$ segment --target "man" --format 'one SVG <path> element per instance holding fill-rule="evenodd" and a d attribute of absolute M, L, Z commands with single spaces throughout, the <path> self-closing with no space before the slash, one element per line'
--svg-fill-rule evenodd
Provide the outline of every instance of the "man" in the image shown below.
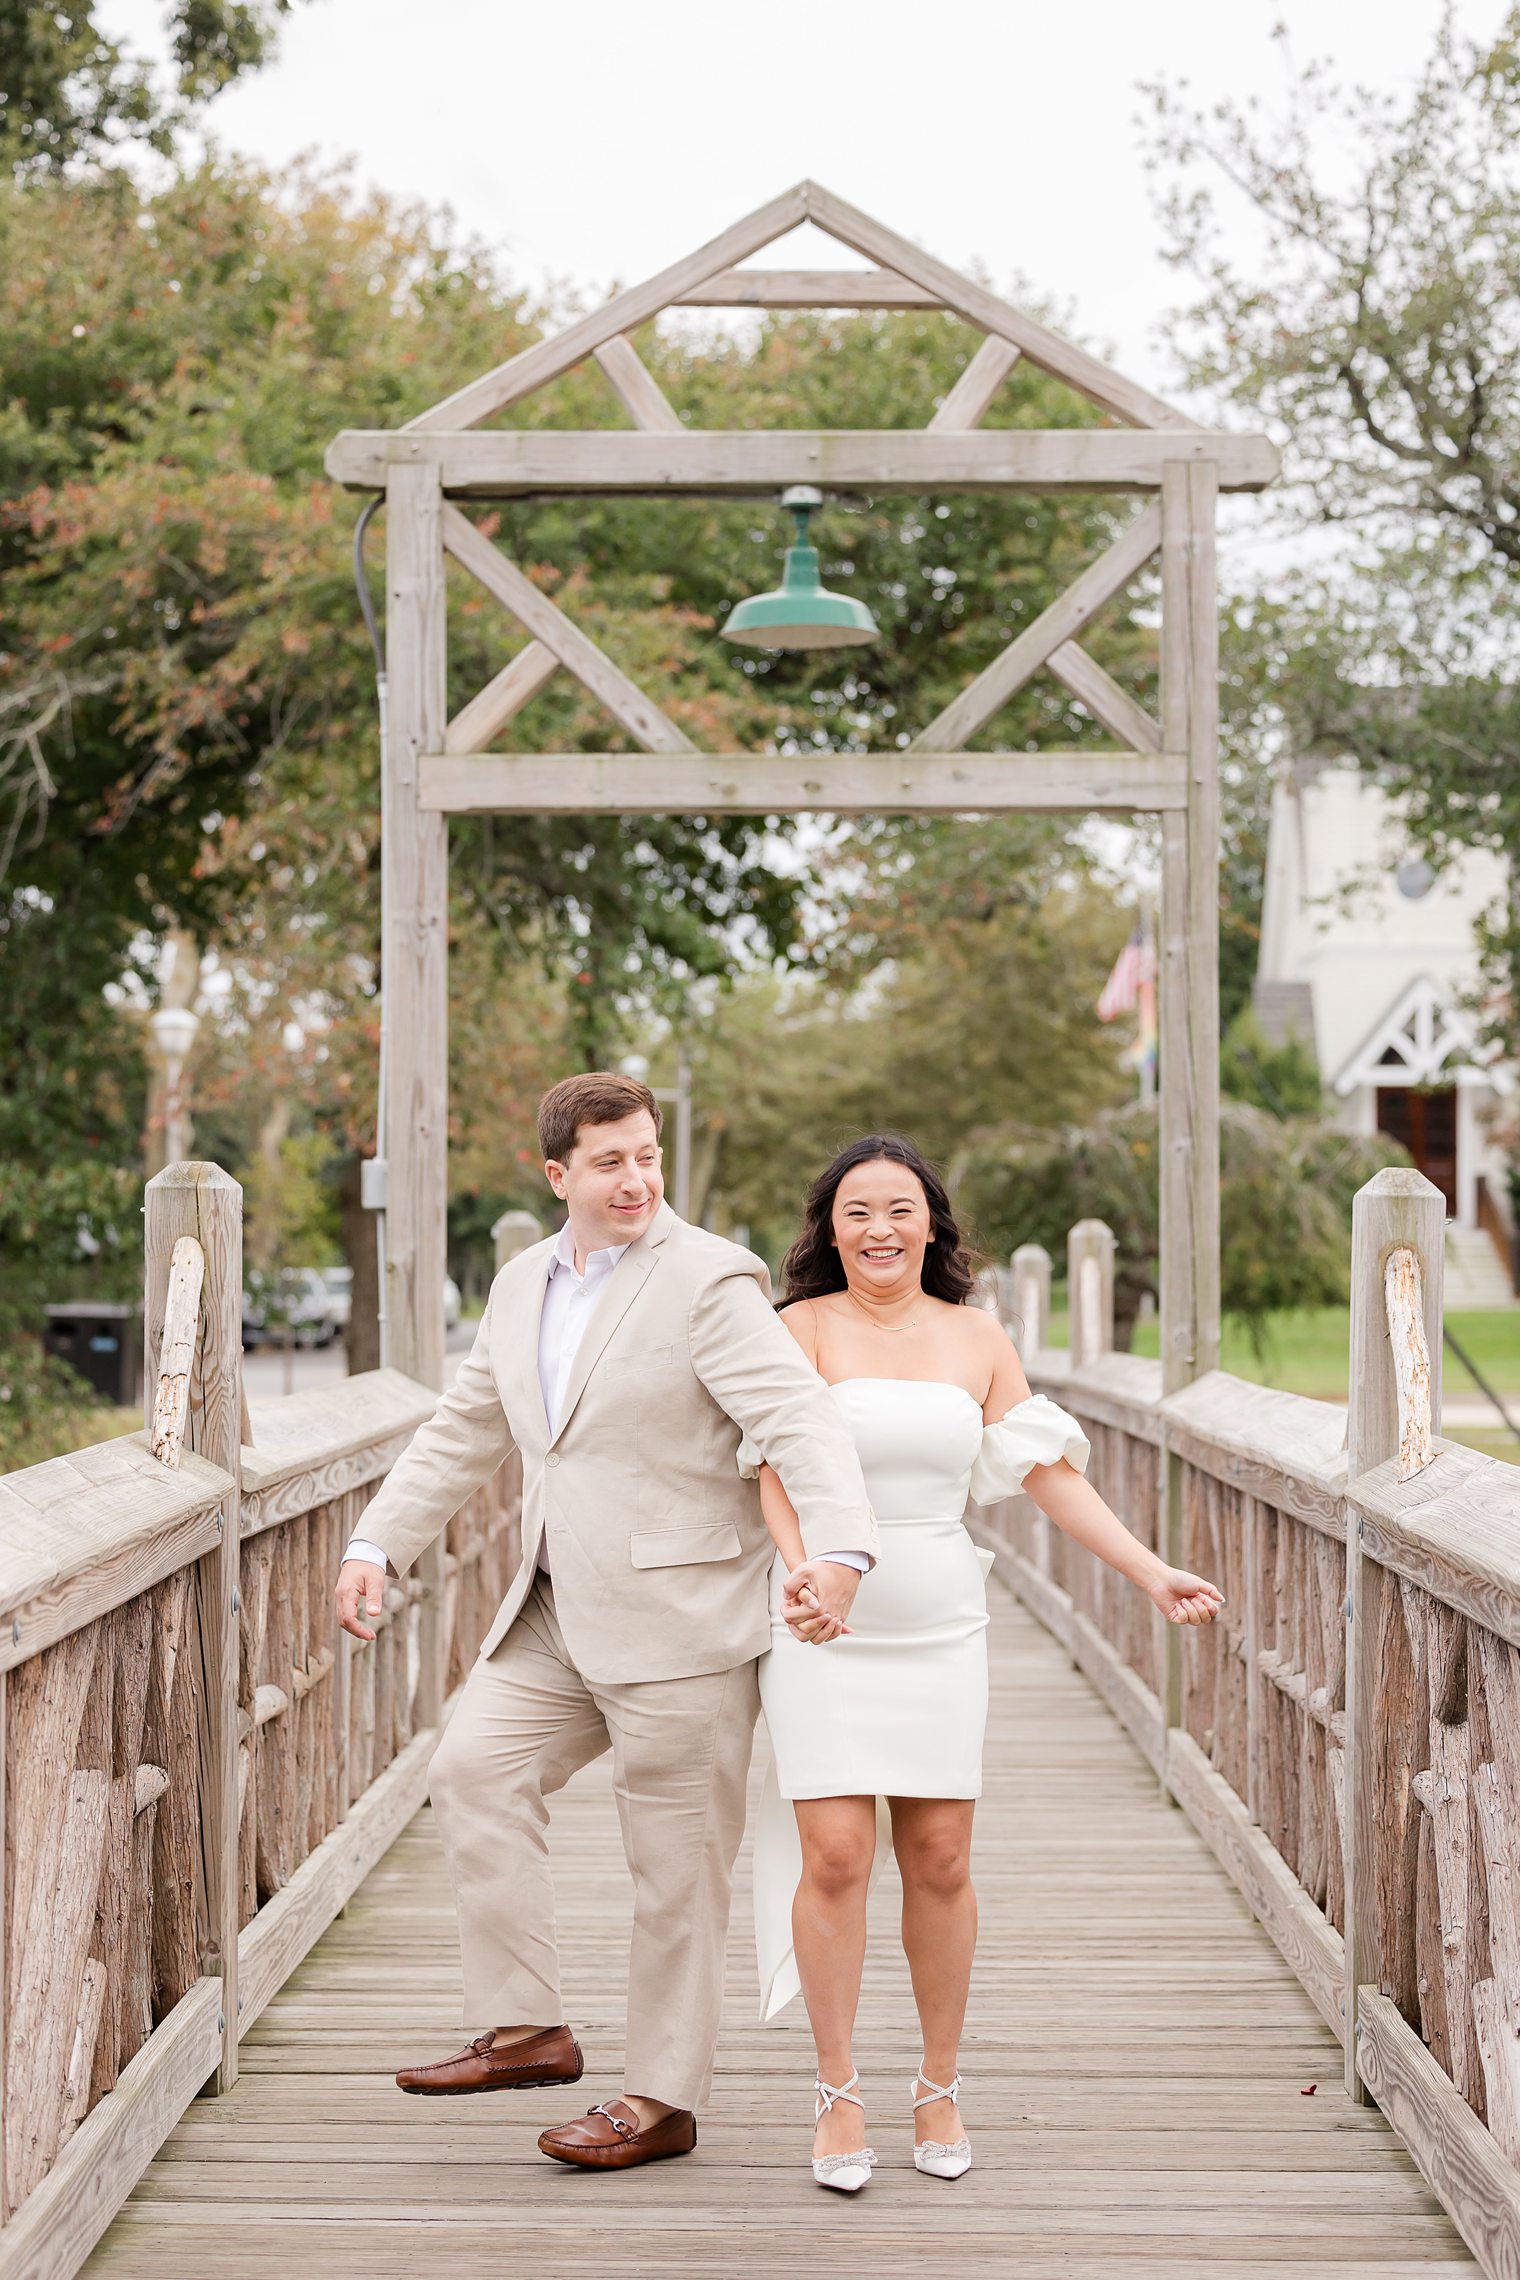
<path fill-rule="evenodd" d="M 807 1559 L 788 1580 L 785 1606 L 805 1637 L 821 1615 L 845 1616 L 875 1549 L 875 1528 L 853 1442 L 832 1399 L 770 1308 L 766 1267 L 752 1253 L 680 1220 L 663 1201 L 659 1105 L 644 1084 L 597 1072 L 562 1080 L 540 1103 L 539 1132 L 547 1180 L 569 1215 L 562 1231 L 511 1260 L 495 1278 L 472 1352 L 367 1509 L 341 1569 L 336 1598 L 343 1627 L 370 1641 L 362 1614 L 379 1608 L 387 1565 L 401 1574 L 515 1446 L 523 1459 L 523 1559 L 433 1759 L 429 1784 L 456 1891 L 470 2044 L 452 2059 L 399 2071 L 403 2090 L 447 2094 L 575 2082 L 584 2063 L 560 2002 L 545 1802 L 582 1765 L 611 1749 L 624 1848 L 636 1889 L 623 2095 L 539 2136 L 544 2153 L 582 2167 L 618 2169 L 692 2150 L 717 2038 L 733 1862 L 743 1833 L 747 1776 L 758 1704 L 757 1659 L 769 1644 L 768 1574 L 774 1549 L 736 1457 L 743 1429 L 776 1471 L 799 1514 Z"/>

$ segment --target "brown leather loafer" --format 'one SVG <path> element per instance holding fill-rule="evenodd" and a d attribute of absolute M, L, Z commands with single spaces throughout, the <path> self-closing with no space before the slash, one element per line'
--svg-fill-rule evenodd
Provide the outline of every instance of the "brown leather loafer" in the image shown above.
<path fill-rule="evenodd" d="M 622 2169 L 691 2152 L 698 2142 L 694 2113 L 677 2109 L 641 2129 L 632 2110 L 620 2099 L 592 2108 L 580 2119 L 543 2131 L 537 2142 L 542 2153 L 574 2166 L 591 2169 Z"/>
<path fill-rule="evenodd" d="M 580 2079 L 584 2069 L 583 2053 L 567 2025 L 558 2025 L 519 2039 L 497 2043 L 495 2029 L 474 2038 L 463 2051 L 448 2060 L 399 2069 L 394 2079 L 403 2091 L 427 2095 L 453 2095 L 507 2089 L 570 2084 Z"/>

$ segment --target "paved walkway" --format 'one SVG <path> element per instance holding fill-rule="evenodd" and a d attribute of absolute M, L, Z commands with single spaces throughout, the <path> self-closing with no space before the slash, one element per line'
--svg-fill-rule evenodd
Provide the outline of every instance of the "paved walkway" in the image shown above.
<path fill-rule="evenodd" d="M 422 1812 L 248 2037 L 235 2093 L 196 2102 L 86 2267 L 95 2280 L 273 2280 L 318 2270 L 333 2280 L 602 2280 L 608 2275 L 750 2276 L 1005 2273 L 1019 2280 L 1323 2280 L 1416 2280 L 1477 2270 L 1452 2226 L 1381 2118 L 1345 2100 L 1338 2046 L 1210 1856 L 1057 1645 L 1001 1590 L 994 1590 L 992 1722 L 977 1871 L 983 1931 L 962 2066 L 977 2167 L 955 2185 L 920 2177 L 911 2166 L 906 2084 L 918 2054 L 889 1878 L 879 1890 L 857 2050 L 881 2169 L 857 2202 L 821 2193 L 807 2173 L 812 2062 L 799 2004 L 780 2027 L 756 2026 L 747 1894 L 741 1874 L 718 2083 L 696 2156 L 612 2178 L 568 2171 L 536 2154 L 535 2130 L 615 2090 L 628 1903 L 606 1772 L 593 1767 L 567 1791 L 554 1826 L 569 2001 L 590 2062 L 578 2089 L 433 2102 L 404 2098 L 389 2081 L 397 2062 L 459 2047 L 457 1950 L 448 1885 L 430 1814 Z"/>

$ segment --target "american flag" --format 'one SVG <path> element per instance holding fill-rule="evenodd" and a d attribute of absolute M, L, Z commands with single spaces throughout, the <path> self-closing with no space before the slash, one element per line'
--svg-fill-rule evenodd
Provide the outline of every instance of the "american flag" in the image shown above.
<path fill-rule="evenodd" d="M 1131 936 L 1118 956 L 1097 1002 L 1096 1010 L 1101 1021 L 1107 1022 L 1136 1008 L 1142 988 L 1156 978 L 1154 952 L 1141 922 L 1137 922 Z"/>

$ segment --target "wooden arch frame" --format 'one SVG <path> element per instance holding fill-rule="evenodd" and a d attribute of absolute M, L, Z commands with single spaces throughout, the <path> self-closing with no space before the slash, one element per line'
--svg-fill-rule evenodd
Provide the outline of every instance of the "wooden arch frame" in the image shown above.
<path fill-rule="evenodd" d="M 328 473 L 353 491 L 384 491 L 388 506 L 388 722 L 382 977 L 389 1053 L 386 1290 L 391 1362 L 430 1385 L 442 1383 L 446 1178 L 448 815 L 465 812 L 982 812 L 1057 809 L 1160 813 L 1163 844 L 1161 951 L 1161 1321 L 1167 1391 L 1218 1365 L 1219 1324 L 1217 959 L 1218 873 L 1216 502 L 1219 490 L 1260 490 L 1278 471 L 1269 439 L 1207 428 L 815 183 L 800 183 L 671 267 L 470 383 L 397 431 L 344 431 L 328 450 Z M 1150 505 L 905 751 L 865 755 L 706 754 L 458 510 L 454 498 L 553 493 L 773 494 L 795 482 L 881 491 L 1061 490 L 1149 494 Z M 932 307 L 961 316 L 985 338 L 925 431 L 688 431 L 631 345 L 630 331 L 673 306 Z M 530 635 L 527 645 L 450 721 L 446 716 L 445 554 L 471 572 Z M 1154 719 L 1078 645 L 1080 631 L 1159 552 L 1162 593 L 1160 720 Z M 966 753 L 966 742 L 1040 669 L 1050 670 L 1119 743 L 1117 752 Z M 637 750 L 619 754 L 489 754 L 490 739 L 561 669 L 575 675 L 619 721 Z M 629 431 L 484 430 L 478 425 L 591 356 L 597 361 L 634 423 Z M 976 432 L 997 388 L 1023 356 L 1104 408 L 1114 424 L 1100 429 Z M 807 220 L 879 267 L 864 271 L 758 271 L 736 266 Z"/>

